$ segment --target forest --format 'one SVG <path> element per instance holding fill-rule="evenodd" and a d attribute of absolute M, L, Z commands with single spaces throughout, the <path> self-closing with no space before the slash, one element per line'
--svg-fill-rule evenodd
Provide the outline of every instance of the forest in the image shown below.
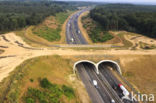
<path fill-rule="evenodd" d="M 0 33 L 9 32 L 7 31 L 17 30 L 17 29 L 25 27 L 31 25 L 35 25 L 40 23 L 47 17 L 51 15 L 55 15 L 57 13 L 62 12 L 66 12 L 66 10 L 73 10 L 76 8 L 65 2 L 43 1 L 38 2 L 32 1 L 27 2 L 13 1 L 1 1 L 0 4 Z"/>
<path fill-rule="evenodd" d="M 156 38 L 156 6 L 142 5 L 123 4 L 107 4 L 105 5 L 101 5 L 97 6 L 93 9 L 91 11 L 89 15 L 92 19 L 101 24 L 103 28 L 105 31 L 114 30 L 125 30 L 131 32 L 139 33 L 149 37 Z"/>

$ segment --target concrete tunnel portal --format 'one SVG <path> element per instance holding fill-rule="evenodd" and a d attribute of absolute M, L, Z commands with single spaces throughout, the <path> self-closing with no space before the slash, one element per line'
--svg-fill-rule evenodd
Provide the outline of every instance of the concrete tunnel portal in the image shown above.
<path fill-rule="evenodd" d="M 81 61 L 76 61 L 78 62 L 74 63 L 73 70 L 75 74 L 78 68 L 76 67 L 81 64 L 85 64 L 86 63 L 91 65 L 95 67 L 95 70 L 98 75 L 99 72 L 99 66 L 104 65 L 109 66 L 116 70 L 118 73 L 122 74 L 121 69 L 118 63 L 114 61 L 110 60 L 104 60 L 100 61 L 97 63 L 91 62 L 93 61 L 85 60 L 79 60 Z"/>
<path fill-rule="evenodd" d="M 121 69 L 118 63 L 114 61 L 110 60 L 103 60 L 99 62 L 98 62 L 96 66 L 97 66 L 97 70 L 99 71 L 100 66 L 103 65 L 108 66 L 115 70 L 119 73 L 122 74 Z"/>
<path fill-rule="evenodd" d="M 78 65 L 84 64 L 88 64 L 93 66 L 96 72 L 98 72 L 97 68 L 96 67 L 96 63 L 93 62 L 88 60 L 82 60 L 78 61 L 74 64 L 73 69 L 73 70 L 75 74 L 78 68 Z"/>

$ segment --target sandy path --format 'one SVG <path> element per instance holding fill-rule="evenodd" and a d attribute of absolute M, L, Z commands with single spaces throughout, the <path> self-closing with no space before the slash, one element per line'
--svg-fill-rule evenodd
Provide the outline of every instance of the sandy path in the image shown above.
<path fill-rule="evenodd" d="M 156 45 L 156 40 L 151 38 L 140 35 L 136 36 L 126 35 L 129 37 L 127 38 L 136 43 L 142 42 L 153 45 Z"/>
<path fill-rule="evenodd" d="M 132 46 L 128 48 L 130 49 L 134 47 L 136 46 L 136 48 L 137 49 L 141 49 L 137 46 L 136 45 L 136 43 L 137 42 L 135 42 L 128 37 L 128 35 L 124 35 L 124 38 L 128 41 L 132 43 Z"/>
<path fill-rule="evenodd" d="M 21 47 L 20 48 L 16 42 L 17 42 L 17 41 L 22 44 L 26 47 L 31 47 L 25 43 L 21 38 L 17 36 L 13 33 L 9 33 L 4 35 L 5 37 L 9 42 L 8 42 L 1 37 L 3 36 L 0 36 L 1 42 L 0 40 L 0 45 L 5 46 L 9 47 L 8 48 L 4 48 L 5 52 L 0 55 L 0 57 L 5 56 L 12 56 L 12 55 L 15 57 L 0 58 L 0 81 L 4 78 L 8 76 L 9 73 L 13 70 L 14 70 L 14 68 L 20 64 L 25 60 L 33 57 L 45 55 L 50 55 L 51 53 L 51 51 L 47 50 L 35 50 L 25 49 Z"/>
<path fill-rule="evenodd" d="M 134 35 L 124 35 L 124 38 L 132 43 L 134 45 L 131 47 L 135 47 L 136 46 L 136 49 L 140 49 L 140 46 L 139 45 L 137 46 L 135 45 L 140 43 L 138 42 L 142 42 L 145 43 L 149 45 L 155 45 L 156 47 L 156 40 L 148 37 L 143 36 L 138 34 L 139 35 L 132 36 Z"/>
<path fill-rule="evenodd" d="M 51 49 L 44 48 L 41 50 L 36 50 L 26 49 L 22 47 L 18 46 L 17 41 L 20 43 L 21 43 L 26 47 L 30 47 L 29 45 L 24 42 L 21 38 L 17 36 L 13 33 L 7 33 L 9 34 L 4 34 L 5 38 L 10 41 L 9 42 L 5 40 L 4 39 L 1 35 L 0 38 L 0 45 L 4 46 L 8 46 L 8 48 L 4 48 L 2 49 L 6 51 L 0 55 L 0 57 L 5 56 L 13 56 L 15 57 L 0 58 L 0 81 L 1 81 L 6 77 L 8 76 L 10 72 L 14 70 L 14 68 L 15 68 L 24 61 L 31 58 L 39 56 L 48 55 L 69 55 L 73 56 L 78 55 L 122 55 L 120 54 L 125 55 L 156 55 L 156 50 L 147 50 L 149 51 L 137 50 L 134 51 L 130 50 L 80 50 L 64 49 L 55 49 L 49 50 Z"/>

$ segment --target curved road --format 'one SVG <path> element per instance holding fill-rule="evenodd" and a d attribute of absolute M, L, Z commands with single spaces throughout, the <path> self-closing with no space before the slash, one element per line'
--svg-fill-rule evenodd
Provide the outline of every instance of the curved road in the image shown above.
<path fill-rule="evenodd" d="M 88 44 L 84 37 L 83 36 L 78 26 L 78 17 L 84 12 L 88 10 L 89 9 L 84 9 L 82 10 L 77 12 L 73 15 L 71 16 L 67 23 L 66 28 L 66 40 L 67 44 Z"/>
<path fill-rule="evenodd" d="M 123 91 L 113 89 L 114 86 L 118 86 L 116 85 L 121 83 L 111 74 L 111 71 L 108 71 L 102 67 L 101 68 L 103 69 L 100 69 L 100 73 L 98 76 L 97 73 L 95 71 L 95 67 L 90 64 L 89 64 L 84 63 L 77 66 L 78 69 L 77 70 L 80 77 L 83 82 L 84 83 L 88 93 L 92 101 L 92 103 L 111 103 L 112 98 L 114 101 L 115 99 L 115 103 L 129 103 L 127 102 L 122 102 L 121 98 L 119 97 L 122 92 Z M 90 9 L 87 8 L 77 12 L 71 16 L 67 23 L 66 28 L 66 42 L 69 44 L 81 44 L 86 45 L 88 44 L 84 37 L 83 36 L 78 26 L 78 17 L 84 12 Z M 94 80 L 96 80 L 98 84 L 98 85 L 97 89 L 96 86 L 95 88 L 92 82 Z"/>

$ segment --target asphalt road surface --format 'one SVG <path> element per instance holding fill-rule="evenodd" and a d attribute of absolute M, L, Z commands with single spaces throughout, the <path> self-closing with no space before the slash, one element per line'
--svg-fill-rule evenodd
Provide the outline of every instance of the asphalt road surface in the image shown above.
<path fill-rule="evenodd" d="M 107 82 L 103 82 L 102 78 L 101 80 L 100 78 L 95 71 L 95 67 L 92 65 L 87 63 L 83 63 L 77 66 L 78 69 L 77 70 L 80 77 L 83 82 L 84 83 L 88 93 L 92 101 L 92 103 L 111 103 L 112 98 L 114 101 L 115 99 L 115 103 L 122 103 L 121 99 L 120 99 L 116 93 L 117 92 L 111 92 L 114 90 L 111 88 L 109 88 L 110 86 Z M 96 80 L 98 84 L 98 85 L 96 88 L 93 84 L 93 80 Z"/>
<path fill-rule="evenodd" d="M 118 94 L 121 98 L 122 94 L 122 92 L 118 87 L 119 83 L 120 84 L 122 83 L 113 75 L 111 71 L 108 67 L 104 65 L 100 65 L 99 70 L 100 74 L 104 76 L 111 86 Z"/>
<path fill-rule="evenodd" d="M 77 69 L 79 76 L 85 85 L 85 86 L 90 97 L 92 101 L 92 103 L 111 103 L 112 98 L 113 100 L 112 94 L 108 93 L 110 92 L 109 89 L 108 90 L 102 81 L 101 81 L 94 70 L 95 68 L 89 64 L 81 64 L 76 67 L 79 69 Z M 67 23 L 66 28 L 66 42 L 69 44 L 82 44 L 80 45 L 85 44 L 83 45 L 87 44 L 88 44 L 81 33 L 81 32 L 78 26 L 78 17 L 84 12 L 88 10 L 89 9 L 84 9 L 80 11 L 79 11 L 70 17 L 70 18 Z M 92 82 L 94 80 L 95 80 L 99 83 L 97 88 L 94 86 Z M 119 101 L 119 102 L 118 101 L 117 99 L 116 103 L 121 103 L 122 103 L 118 97 Z"/>
<path fill-rule="evenodd" d="M 107 67 L 101 66 L 100 68 L 100 72 L 99 76 L 95 71 L 95 67 L 93 65 L 85 63 L 80 63 L 82 64 L 77 65 L 77 69 L 79 76 L 83 82 L 90 97 L 92 101 L 92 103 L 111 103 L 111 100 L 114 100 L 115 102 L 116 103 L 132 103 L 129 101 L 124 101 L 124 102 L 121 100 L 122 92 L 119 88 L 115 89 L 116 86 L 117 88 L 119 83 L 120 85 L 120 81 L 113 75 L 109 69 L 104 69 Z M 81 14 L 90 9 L 84 9 L 82 10 L 77 12 L 71 16 L 67 23 L 66 28 L 66 40 L 67 44 L 77 44 L 86 45 L 88 44 L 84 37 L 83 36 L 78 26 L 78 18 Z M 98 85 L 96 88 L 93 84 L 93 80 L 96 80 L 98 84 Z"/>
<path fill-rule="evenodd" d="M 105 76 L 103 77 L 106 78 L 106 79 L 115 92 L 117 93 L 120 98 L 124 97 L 123 96 L 122 92 L 118 85 L 122 83 L 116 78 L 112 72 L 112 71 L 109 67 L 104 65 L 100 65 L 99 69 L 100 75 L 101 75 Z M 136 103 L 138 102 L 134 101 L 133 102 L 129 100 L 125 99 L 122 101 L 125 103 Z"/>
<path fill-rule="evenodd" d="M 92 81 L 87 72 L 83 64 L 79 64 L 81 65 L 77 65 L 78 70 L 77 68 L 77 70 L 80 78 L 83 82 L 88 93 L 88 95 L 89 95 L 92 102 L 93 103 L 105 103 L 97 90 L 93 85 Z"/>
<path fill-rule="evenodd" d="M 77 12 L 71 16 L 67 23 L 66 28 L 66 40 L 67 44 L 82 44 L 80 45 L 84 44 L 88 44 L 84 37 L 83 36 L 78 26 L 78 17 L 84 12 L 88 10 L 89 9 L 84 9 L 82 10 Z"/>

